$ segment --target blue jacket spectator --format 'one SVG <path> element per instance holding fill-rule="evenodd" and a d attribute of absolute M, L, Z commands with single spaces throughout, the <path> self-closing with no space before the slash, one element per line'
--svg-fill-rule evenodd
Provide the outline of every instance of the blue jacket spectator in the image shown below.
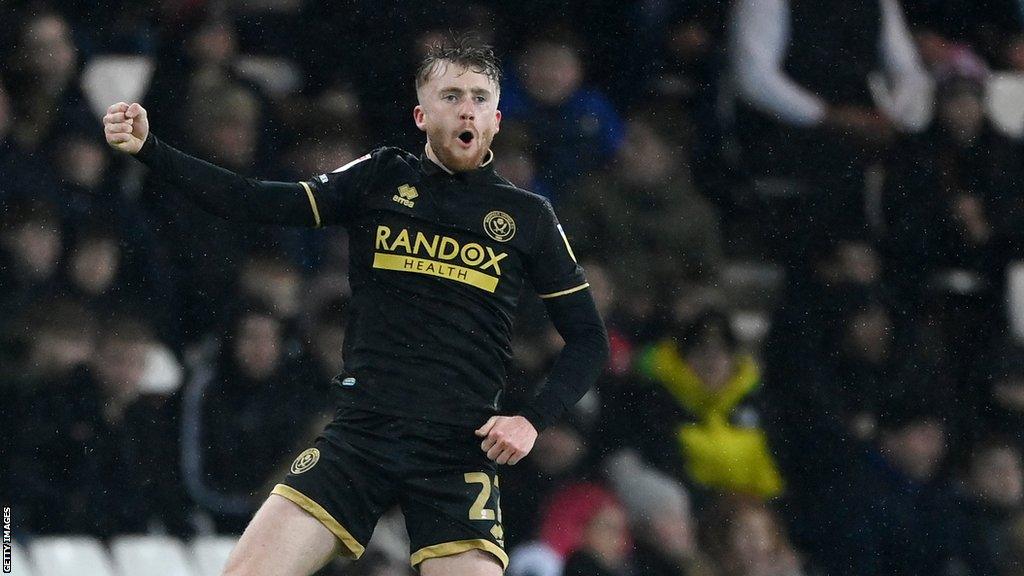
<path fill-rule="evenodd" d="M 601 91 L 583 86 L 584 74 L 578 50 L 570 41 L 541 39 L 529 44 L 516 70 L 508 75 L 502 86 L 500 109 L 506 119 L 519 121 L 527 126 L 535 144 L 540 179 L 549 187 L 552 202 L 557 202 L 560 191 L 588 173 L 605 166 L 622 143 L 625 134 L 622 121 L 609 99 Z"/>

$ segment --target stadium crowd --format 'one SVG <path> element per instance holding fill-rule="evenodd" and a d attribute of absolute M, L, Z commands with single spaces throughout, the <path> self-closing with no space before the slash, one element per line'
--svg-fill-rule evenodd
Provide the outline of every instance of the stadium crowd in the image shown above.
<path fill-rule="evenodd" d="M 13 508 L 16 539 L 51 534 L 238 533 L 294 458 L 331 417 L 330 380 L 342 367 L 347 288 L 346 232 L 230 225 L 189 204 L 133 160 L 106 147 L 97 110 L 134 96 L 148 108 L 154 134 L 186 151 L 251 177 L 295 181 L 330 171 L 379 145 L 423 146 L 408 116 L 415 100 L 411 73 L 422 47 L 452 31 L 474 30 L 506 60 L 495 160 L 499 174 L 552 200 L 586 272 L 609 329 L 613 356 L 602 378 L 565 420 L 542 433 L 530 458 L 502 471 L 503 519 L 515 576 L 1024 575 L 1024 349 L 1014 325 L 1014 269 L 1024 250 L 1024 143 L 989 114 L 991 79 L 1024 75 L 1024 3 L 1019 0 L 857 0 L 607 1 L 533 2 L 104 0 L 95 2 L 7 2 L 0 30 L 0 417 L 0 500 Z M 534 391 L 561 344 L 536 299 L 523 298 L 508 410 Z M 401 524 L 389 514 L 363 561 L 329 566 L 322 574 L 408 574 Z M 86 81 L 105 64 L 106 82 Z"/>

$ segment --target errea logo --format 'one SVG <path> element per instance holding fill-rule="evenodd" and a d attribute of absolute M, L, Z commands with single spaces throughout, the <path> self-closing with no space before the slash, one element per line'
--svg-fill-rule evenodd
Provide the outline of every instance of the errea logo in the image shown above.
<path fill-rule="evenodd" d="M 407 184 L 404 184 L 398 188 L 398 194 L 393 196 L 392 200 L 409 208 L 414 208 L 414 202 L 412 201 L 418 197 L 418 192 L 416 188 Z"/>

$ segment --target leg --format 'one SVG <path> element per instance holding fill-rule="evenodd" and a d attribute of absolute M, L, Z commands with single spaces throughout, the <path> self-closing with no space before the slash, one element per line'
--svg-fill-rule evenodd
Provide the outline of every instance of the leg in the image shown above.
<path fill-rule="evenodd" d="M 499 560 L 493 554 L 475 549 L 453 555 L 426 559 L 420 565 L 420 576 L 502 576 L 503 568 Z"/>
<path fill-rule="evenodd" d="M 321 568 L 337 553 L 343 552 L 343 546 L 336 536 L 319 521 L 296 504 L 281 496 L 272 494 L 259 509 L 230 555 L 222 576 L 308 576 Z"/>
<path fill-rule="evenodd" d="M 410 538 L 411 564 L 426 574 L 435 575 L 500 576 L 509 562 L 504 547 L 504 534 L 501 519 L 499 482 L 493 464 L 480 449 L 479 439 L 469 429 L 411 422 L 404 438 L 410 445 L 410 472 L 404 476 L 398 499 L 406 518 L 406 525 Z"/>

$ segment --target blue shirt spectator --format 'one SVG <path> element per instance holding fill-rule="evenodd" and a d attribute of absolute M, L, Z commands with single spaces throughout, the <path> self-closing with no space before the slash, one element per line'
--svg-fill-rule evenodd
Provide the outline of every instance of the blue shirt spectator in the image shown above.
<path fill-rule="evenodd" d="M 516 67 L 507 77 L 502 87 L 500 108 L 506 119 L 516 120 L 526 125 L 536 146 L 540 180 L 548 187 L 550 199 L 556 203 L 561 190 L 584 175 L 605 165 L 620 146 L 624 137 L 623 123 L 611 102 L 602 92 L 583 85 L 584 73 L 577 48 L 569 41 L 541 39 L 530 44 Z"/>

